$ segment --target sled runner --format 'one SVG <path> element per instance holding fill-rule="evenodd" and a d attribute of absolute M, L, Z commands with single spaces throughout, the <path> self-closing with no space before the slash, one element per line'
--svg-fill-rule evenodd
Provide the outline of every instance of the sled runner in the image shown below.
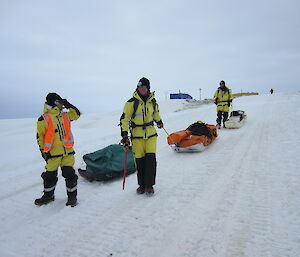
<path fill-rule="evenodd" d="M 215 125 L 206 124 L 200 121 L 191 124 L 186 130 L 178 131 L 170 134 L 167 139 L 169 144 L 174 151 L 179 152 L 198 152 L 202 151 L 209 145 L 214 141 L 217 136 L 217 130 Z"/>
<path fill-rule="evenodd" d="M 123 146 L 116 144 L 112 144 L 100 150 L 84 155 L 83 159 L 86 164 L 86 170 L 79 169 L 78 171 L 80 175 L 89 181 L 105 181 L 121 177 L 123 176 L 125 155 L 126 153 Z M 136 170 L 134 155 L 130 147 L 127 151 L 127 167 L 126 171 L 127 175 L 134 173 Z"/>
<path fill-rule="evenodd" d="M 246 120 L 247 116 L 245 112 L 241 110 L 236 110 L 238 111 L 232 111 L 229 118 L 225 123 L 226 128 L 235 129 L 235 128 L 239 128 L 243 126 Z"/>

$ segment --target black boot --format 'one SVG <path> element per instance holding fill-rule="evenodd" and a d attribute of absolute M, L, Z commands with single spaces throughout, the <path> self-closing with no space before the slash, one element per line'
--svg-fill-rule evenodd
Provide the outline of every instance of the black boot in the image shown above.
<path fill-rule="evenodd" d="M 68 201 L 66 202 L 66 206 L 68 206 L 75 207 L 77 204 L 77 190 L 76 190 L 72 192 L 67 192 L 68 196 Z"/>
<path fill-rule="evenodd" d="M 44 192 L 43 196 L 41 198 L 37 198 L 35 201 L 35 205 L 39 205 L 39 206 L 47 204 L 53 201 L 54 201 L 55 197 L 54 196 L 54 190 L 50 192 Z"/>
<path fill-rule="evenodd" d="M 54 196 L 55 187 L 58 179 L 57 178 L 57 171 L 45 171 L 47 172 L 43 172 L 41 176 L 43 178 L 44 186 L 44 193 L 42 197 L 40 198 L 35 199 L 35 205 L 39 205 L 39 206 L 47 204 L 53 201 L 54 201 L 55 197 Z"/>
<path fill-rule="evenodd" d="M 70 166 L 65 166 L 61 167 L 62 171 L 62 175 L 65 179 L 66 186 L 68 198 L 68 200 L 66 203 L 67 206 L 69 206 L 73 207 L 77 205 L 77 183 L 78 177 L 75 173 L 75 170 Z"/>

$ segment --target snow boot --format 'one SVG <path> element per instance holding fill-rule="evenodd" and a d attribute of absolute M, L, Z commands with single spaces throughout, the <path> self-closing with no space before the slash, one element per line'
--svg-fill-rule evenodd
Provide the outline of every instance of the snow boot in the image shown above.
<path fill-rule="evenodd" d="M 35 201 L 35 205 L 42 206 L 40 205 L 45 205 L 55 200 L 54 194 L 54 190 L 49 192 L 44 192 L 43 196 L 41 198 L 37 198 Z"/>
<path fill-rule="evenodd" d="M 54 193 L 57 181 L 57 171 L 46 171 L 42 173 L 41 176 L 43 180 L 44 188 L 44 193 L 42 197 L 35 200 L 35 205 L 39 205 L 39 206 L 47 204 L 53 201 L 54 201 L 55 197 L 54 198 Z"/>
<path fill-rule="evenodd" d="M 137 194 L 143 194 L 145 192 L 145 188 L 140 186 L 140 187 L 137 188 L 136 191 Z"/>
<path fill-rule="evenodd" d="M 75 173 L 75 170 L 70 166 L 65 166 L 61 167 L 62 171 L 62 175 L 65 179 L 66 186 L 68 198 L 68 201 L 66 202 L 66 206 L 70 206 L 73 207 L 77 205 L 77 183 L 78 177 Z"/>
<path fill-rule="evenodd" d="M 145 191 L 145 195 L 150 196 L 152 196 L 154 193 L 154 189 L 151 185 L 150 187 L 146 187 L 144 193 Z"/>
<path fill-rule="evenodd" d="M 66 202 L 66 206 L 74 207 L 76 206 L 78 202 L 77 201 L 77 191 L 75 191 L 71 193 L 68 192 L 68 201 Z"/>

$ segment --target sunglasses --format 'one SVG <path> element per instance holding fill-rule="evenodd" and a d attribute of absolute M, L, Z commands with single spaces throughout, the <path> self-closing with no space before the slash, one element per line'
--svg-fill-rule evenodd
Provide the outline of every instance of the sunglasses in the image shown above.
<path fill-rule="evenodd" d="M 137 85 L 138 88 L 147 88 L 147 86 L 142 84 L 142 82 L 139 82 Z"/>
<path fill-rule="evenodd" d="M 56 105 L 57 105 L 62 103 L 58 100 L 55 100 L 54 103 Z"/>

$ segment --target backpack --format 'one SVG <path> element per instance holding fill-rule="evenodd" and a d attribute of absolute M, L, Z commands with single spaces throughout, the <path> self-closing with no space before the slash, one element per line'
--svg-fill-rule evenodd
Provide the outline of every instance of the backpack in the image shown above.
<path fill-rule="evenodd" d="M 210 128 L 206 126 L 206 124 L 200 121 L 199 121 L 190 125 L 186 130 L 188 130 L 192 132 L 192 135 L 200 136 L 204 135 L 210 138 L 212 138 L 212 133 Z"/>

